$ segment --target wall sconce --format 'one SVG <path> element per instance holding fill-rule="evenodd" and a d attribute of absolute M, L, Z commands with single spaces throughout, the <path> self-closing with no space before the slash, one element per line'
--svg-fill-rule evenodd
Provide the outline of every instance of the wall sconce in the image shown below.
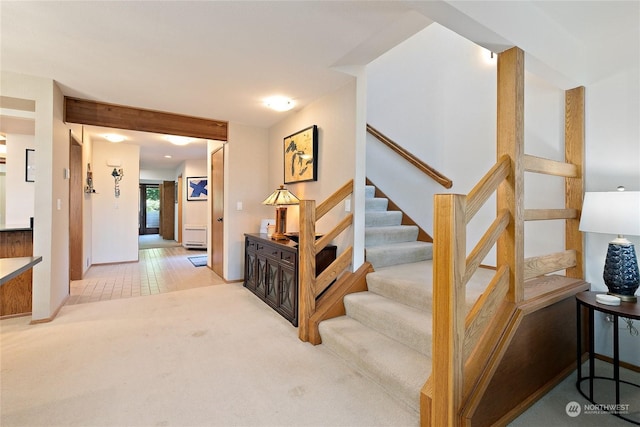
<path fill-rule="evenodd" d="M 296 205 L 300 203 L 299 199 L 285 188 L 284 185 L 280 185 L 280 188 L 276 190 L 266 199 L 262 203 L 266 205 L 276 206 L 276 219 L 275 230 L 271 237 L 274 240 L 288 240 L 288 237 L 285 235 L 286 231 L 286 219 L 287 205 Z"/>
<path fill-rule="evenodd" d="M 609 290 L 609 294 L 619 297 L 622 301 L 637 302 L 635 292 L 638 288 L 640 282 L 638 265 L 634 245 L 622 235 L 640 235 L 640 192 L 625 192 L 623 187 L 619 187 L 619 191 L 609 192 L 585 192 L 579 231 L 609 234 L 615 234 L 619 236 L 609 243 L 604 267 L 603 278 Z"/>
<path fill-rule="evenodd" d="M 119 184 L 123 177 L 123 170 L 122 168 L 116 169 L 118 168 L 114 168 L 111 174 L 114 178 L 114 186 L 115 196 L 117 199 L 120 195 L 120 191 Z"/>

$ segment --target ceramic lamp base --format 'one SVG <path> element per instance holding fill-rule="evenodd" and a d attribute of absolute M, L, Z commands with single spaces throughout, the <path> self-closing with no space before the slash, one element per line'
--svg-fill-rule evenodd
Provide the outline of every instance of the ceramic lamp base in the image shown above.
<path fill-rule="evenodd" d="M 603 279 L 609 290 L 609 294 L 619 297 L 623 301 L 634 302 L 638 301 L 635 293 L 640 284 L 640 277 L 635 250 L 633 244 L 618 244 L 613 242 L 609 244 L 604 268 Z"/>

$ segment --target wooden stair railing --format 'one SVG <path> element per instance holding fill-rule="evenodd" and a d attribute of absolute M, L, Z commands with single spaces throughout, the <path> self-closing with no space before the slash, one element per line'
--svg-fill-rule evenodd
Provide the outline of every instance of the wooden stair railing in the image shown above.
<path fill-rule="evenodd" d="M 367 132 L 371 134 L 397 154 L 409 162 L 425 174 L 447 189 L 452 187 L 453 183 L 451 179 L 450 179 L 418 158 L 385 135 L 367 123 Z"/>
<path fill-rule="evenodd" d="M 334 288 L 348 287 L 351 283 L 343 277 L 354 274 L 343 274 L 352 263 L 353 247 L 349 245 L 317 278 L 315 272 L 315 263 L 316 255 L 342 232 L 353 224 L 353 212 L 347 215 L 331 230 L 316 240 L 316 222 L 348 196 L 353 193 L 354 184 L 351 180 L 316 207 L 316 202 L 312 200 L 300 200 L 299 231 L 299 299 L 298 303 L 299 317 L 299 338 L 303 341 L 310 341 L 315 344 L 319 344 L 319 335 L 317 331 L 317 324 L 319 320 L 312 322 L 312 317 L 316 312 L 320 303 L 332 304 L 339 297 L 339 293 Z M 322 299 L 317 301 L 318 297 L 330 287 L 332 287 Z M 367 274 L 362 270 L 360 274 Z"/>
<path fill-rule="evenodd" d="M 584 88 L 577 88 L 566 92 L 565 141 L 566 164 L 523 154 L 523 134 L 524 52 L 517 48 L 513 48 L 498 55 L 498 161 L 467 196 L 456 194 L 434 195 L 433 320 L 433 343 L 432 374 L 421 391 L 421 426 L 447 426 L 468 424 L 470 413 L 481 399 L 510 340 L 523 315 L 519 307 L 525 303 L 525 280 L 561 270 L 566 270 L 566 277 L 582 278 L 582 239 L 578 230 L 579 212 L 582 202 L 583 181 L 582 172 L 584 136 Z M 524 220 L 566 219 L 565 252 L 524 259 Z M 565 178 L 565 209 L 524 209 L 523 185 L 525 171 L 549 174 Z M 485 291 L 477 300 L 470 312 L 466 315 L 466 284 L 494 245 L 496 249 L 496 271 Z M 466 254 L 466 226 L 494 192 L 497 197 L 497 216 L 473 250 Z M 574 281 L 567 288 L 578 289 Z M 551 287 L 556 286 L 554 280 L 549 280 Z"/>

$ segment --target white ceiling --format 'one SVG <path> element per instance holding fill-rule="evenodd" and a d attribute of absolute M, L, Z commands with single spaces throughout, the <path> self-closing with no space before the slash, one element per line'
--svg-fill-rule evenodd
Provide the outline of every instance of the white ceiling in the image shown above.
<path fill-rule="evenodd" d="M 463 34 L 470 16 L 482 23 L 481 14 L 489 15 L 484 22 L 517 13 L 518 4 L 529 6 L 519 10 L 537 11 L 535 26 L 546 34 L 569 34 L 573 44 L 602 40 L 638 24 L 638 1 L 537 1 L 533 2 L 403 1 L 63 1 L 2 1 L 0 5 L 1 33 L 1 65 L 3 70 L 51 78 L 59 84 L 65 95 L 110 103 L 195 116 L 261 127 L 269 127 L 289 114 L 269 111 L 261 103 L 267 96 L 282 95 L 293 98 L 297 104 L 294 111 L 349 82 L 353 77 L 343 71 L 354 65 L 364 65 L 432 22 L 428 15 Z M 160 147 L 154 156 L 162 156 L 168 148 L 143 133 L 136 133 L 135 139 L 142 147 L 143 157 Z M 455 10 L 455 20 L 444 23 L 444 9 Z M 504 37 L 511 29 L 505 28 L 499 36 Z M 562 49 L 562 40 L 558 40 L 558 49 Z M 101 129 L 87 129 L 98 134 Z M 549 25 L 539 26 L 541 19 Z"/>

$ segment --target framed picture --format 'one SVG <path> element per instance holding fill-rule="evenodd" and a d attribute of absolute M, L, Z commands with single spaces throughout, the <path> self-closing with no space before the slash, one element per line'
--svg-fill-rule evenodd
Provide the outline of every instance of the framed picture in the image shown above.
<path fill-rule="evenodd" d="M 208 181 L 207 177 L 187 177 L 187 200 L 192 201 L 207 200 L 208 196 Z"/>
<path fill-rule="evenodd" d="M 284 138 L 284 183 L 286 184 L 309 181 L 317 181 L 318 132 L 316 124 Z"/>
<path fill-rule="evenodd" d="M 35 149 L 26 149 L 25 172 L 25 182 L 35 182 Z"/>

